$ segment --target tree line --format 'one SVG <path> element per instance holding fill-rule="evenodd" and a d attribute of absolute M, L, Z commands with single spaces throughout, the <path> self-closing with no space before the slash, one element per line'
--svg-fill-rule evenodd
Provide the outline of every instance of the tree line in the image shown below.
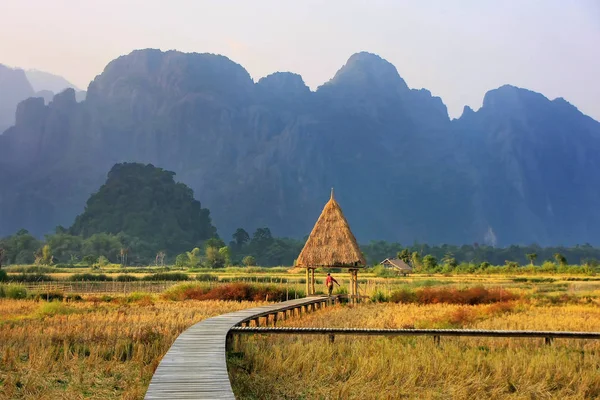
<path fill-rule="evenodd" d="M 45 236 L 43 240 L 38 239 L 25 230 L 21 230 L 13 235 L 0 239 L 0 266 L 8 264 L 39 264 L 43 265 L 72 264 L 100 265 L 110 263 L 125 266 L 170 265 L 174 264 L 179 266 L 217 268 L 233 265 L 288 266 L 293 265 L 306 240 L 274 237 L 268 227 L 258 228 L 251 234 L 241 227 L 236 230 L 228 243 L 216 235 L 207 240 L 196 242 L 195 246 L 184 252 L 178 252 L 168 248 L 159 248 L 136 237 L 121 232 L 117 234 L 95 233 L 87 237 L 72 234 L 62 227 L 57 227 L 56 232 Z M 380 241 L 374 241 L 360 246 L 369 265 L 375 265 L 387 258 L 398 257 L 421 269 L 431 271 L 456 268 L 461 264 L 476 265 L 504 265 L 514 267 L 533 265 L 542 266 L 546 261 L 559 265 L 576 264 L 597 266 L 600 259 L 600 249 L 587 244 L 568 247 L 559 246 L 543 247 L 537 245 L 521 246 L 516 245 L 502 248 L 476 244 L 459 246 L 416 244 L 405 246 L 399 243 Z"/>

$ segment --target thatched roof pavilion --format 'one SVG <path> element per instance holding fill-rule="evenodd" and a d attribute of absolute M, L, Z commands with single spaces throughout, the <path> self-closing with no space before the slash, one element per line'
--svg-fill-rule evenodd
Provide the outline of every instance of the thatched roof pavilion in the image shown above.
<path fill-rule="evenodd" d="M 332 188 L 330 200 L 326 204 L 297 260 L 296 265 L 307 269 L 307 294 L 314 294 L 314 268 L 346 268 L 350 270 L 351 276 L 352 295 L 356 296 L 358 291 L 357 278 L 357 269 L 365 267 L 366 261 L 339 205 L 335 199 Z M 312 272 L 312 278 L 309 277 Z"/>
<path fill-rule="evenodd" d="M 333 189 L 331 195 L 308 238 L 308 239 L 297 260 L 296 266 L 308 268 L 315 267 L 342 267 L 351 268 L 364 267 L 366 263 L 365 259 L 360 250 L 356 240 L 342 211 L 334 196 Z"/>

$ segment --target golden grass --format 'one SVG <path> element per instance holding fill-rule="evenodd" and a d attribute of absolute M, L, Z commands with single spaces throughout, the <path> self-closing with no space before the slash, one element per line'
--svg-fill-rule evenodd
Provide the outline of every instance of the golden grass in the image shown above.
<path fill-rule="evenodd" d="M 234 391 L 239 399 L 471 399 L 554 399 L 591 399 L 600 397 L 600 343 L 593 341 L 555 340 L 553 346 L 546 346 L 541 339 L 443 338 L 438 348 L 430 337 L 402 337 L 394 338 L 337 336 L 333 345 L 324 336 L 298 336 L 262 335 L 244 338 L 229 358 Z M 392 328 L 413 327 L 417 328 L 452 327 L 498 329 L 524 329 L 600 331 L 600 308 L 594 305 L 573 305 L 546 307 L 521 303 L 468 306 L 451 305 L 373 304 L 352 308 L 346 306 L 306 315 L 302 320 L 291 320 L 286 324 L 294 326 L 314 326 Z"/>
<path fill-rule="evenodd" d="M 0 399 L 142 399 L 155 369 L 159 362 L 179 333 L 196 322 L 209 317 L 257 305 L 249 302 L 196 301 L 176 302 L 156 301 L 150 296 L 140 296 L 137 302 L 123 304 L 90 302 L 68 303 L 51 303 L 20 300 L 0 300 Z"/>

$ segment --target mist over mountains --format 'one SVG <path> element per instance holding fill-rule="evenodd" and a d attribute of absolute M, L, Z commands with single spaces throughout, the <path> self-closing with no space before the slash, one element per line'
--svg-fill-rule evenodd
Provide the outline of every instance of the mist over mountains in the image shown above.
<path fill-rule="evenodd" d="M 176 179 L 191 187 L 223 237 L 228 238 L 238 226 L 250 230 L 267 225 L 276 236 L 303 237 L 309 233 L 332 187 L 359 242 L 382 238 L 410 244 L 416 241 L 430 243 L 553 244 L 600 243 L 600 160 L 600 125 L 563 99 L 550 100 L 540 94 L 508 85 L 487 92 L 481 110 L 465 109 L 461 118 L 450 120 L 443 101 L 426 90 L 410 89 L 391 63 L 371 53 L 355 53 L 331 80 L 312 93 L 299 75 L 280 71 L 254 82 L 243 67 L 220 55 L 138 50 L 112 61 L 89 86 L 86 100 L 78 103 L 74 89 L 64 90 L 47 103 L 33 96 L 35 92 L 22 73 L 14 72 L 8 79 L 0 66 L 0 122 L 14 100 L 19 98 L 14 124 L 0 136 L 0 236 L 25 228 L 39 235 L 53 231 L 56 225 L 70 226 L 92 192 L 97 191 L 114 163 L 140 161 L 176 172 Z"/>

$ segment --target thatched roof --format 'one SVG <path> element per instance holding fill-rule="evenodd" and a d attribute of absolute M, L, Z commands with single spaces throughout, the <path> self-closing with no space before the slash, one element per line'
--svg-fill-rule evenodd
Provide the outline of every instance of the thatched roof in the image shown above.
<path fill-rule="evenodd" d="M 335 200 L 332 188 L 330 200 L 326 204 L 297 260 L 297 266 L 304 267 L 363 267 L 366 263 L 365 258 L 362 254 L 339 205 Z"/>

